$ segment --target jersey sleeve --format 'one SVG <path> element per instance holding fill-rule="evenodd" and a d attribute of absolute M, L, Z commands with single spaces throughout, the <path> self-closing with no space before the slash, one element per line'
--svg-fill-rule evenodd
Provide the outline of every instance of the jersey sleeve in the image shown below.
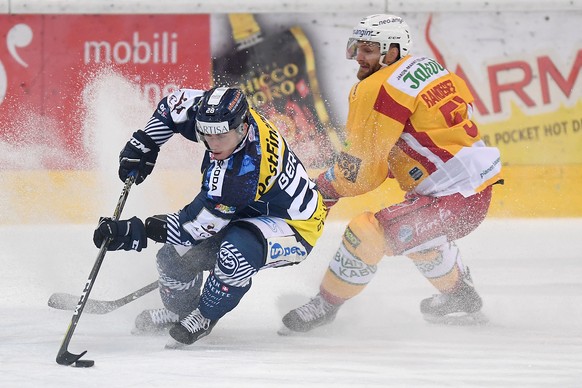
<path fill-rule="evenodd" d="M 198 142 L 199 139 L 195 130 L 195 122 L 194 118 L 196 114 L 197 104 L 205 91 L 190 89 L 180 89 L 165 97 L 159 102 L 157 107 L 150 119 L 143 130 L 155 141 L 158 146 L 165 144 L 175 133 L 180 133 L 189 140 Z"/>
<path fill-rule="evenodd" d="M 386 180 L 389 174 L 389 165 L 388 160 L 390 151 L 402 132 L 406 121 L 410 115 L 410 109 L 401 102 L 394 100 L 386 90 L 389 86 L 383 82 L 385 78 L 380 71 L 365 80 L 355 85 L 350 93 L 348 118 L 346 124 L 346 142 L 334 166 L 326 174 L 331 181 L 333 187 L 341 197 L 358 195 L 373 190 Z"/>

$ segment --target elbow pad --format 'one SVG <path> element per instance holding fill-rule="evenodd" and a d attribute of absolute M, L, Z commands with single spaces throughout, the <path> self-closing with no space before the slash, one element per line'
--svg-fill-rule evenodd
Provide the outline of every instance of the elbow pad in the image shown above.
<path fill-rule="evenodd" d="M 145 228 L 147 237 L 157 242 L 165 243 L 167 239 L 167 215 L 155 215 L 146 219 L 145 224 Z"/>

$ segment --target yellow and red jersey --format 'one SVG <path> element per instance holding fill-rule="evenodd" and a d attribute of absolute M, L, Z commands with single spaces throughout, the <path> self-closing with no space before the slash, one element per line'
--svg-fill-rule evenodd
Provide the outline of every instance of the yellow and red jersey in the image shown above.
<path fill-rule="evenodd" d="M 404 191 L 413 191 L 422 195 L 441 196 L 459 193 L 467 197 L 482 190 L 500 179 L 501 165 L 499 149 L 487 146 L 482 140 L 476 125 L 471 119 L 473 97 L 464 81 L 429 57 L 408 55 L 392 65 L 384 67 L 353 86 L 349 96 L 349 111 L 346 126 L 346 143 L 336 163 L 325 176 L 340 197 L 362 194 L 378 187 L 386 178 L 395 178 Z"/>

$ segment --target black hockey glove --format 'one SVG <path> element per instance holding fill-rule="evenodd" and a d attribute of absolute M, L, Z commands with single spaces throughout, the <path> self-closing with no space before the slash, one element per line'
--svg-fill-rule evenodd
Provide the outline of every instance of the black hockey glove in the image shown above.
<path fill-rule="evenodd" d="M 143 223 L 138 217 L 133 217 L 128 220 L 124 220 L 114 221 L 110 218 L 101 217 L 98 225 L 94 232 L 93 241 L 96 247 L 100 248 L 105 239 L 110 238 L 111 240 L 107 247 L 107 251 L 114 251 L 122 249 L 127 251 L 132 250 L 140 251 L 147 246 L 147 238 L 145 228 Z"/>
<path fill-rule="evenodd" d="M 119 158 L 120 165 L 118 173 L 121 180 L 125 182 L 128 176 L 132 171 L 136 171 L 136 179 L 135 183 L 139 185 L 153 170 L 159 152 L 159 148 L 155 143 L 151 137 L 142 130 L 137 130 L 130 139 L 120 153 Z"/>

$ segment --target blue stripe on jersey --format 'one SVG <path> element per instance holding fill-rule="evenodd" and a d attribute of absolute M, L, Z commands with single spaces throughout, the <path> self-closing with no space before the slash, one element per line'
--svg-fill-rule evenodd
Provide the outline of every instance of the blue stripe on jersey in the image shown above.
<path fill-rule="evenodd" d="M 173 213 L 167 215 L 167 237 L 166 242 L 173 245 L 182 245 L 184 244 L 180 237 L 181 234 L 180 229 L 179 217 L 179 213 Z"/>
<path fill-rule="evenodd" d="M 144 130 L 154 141 L 158 146 L 160 146 L 167 142 L 173 135 L 173 131 L 169 127 L 169 126 L 158 119 L 154 117 L 152 117 L 145 126 Z"/>

